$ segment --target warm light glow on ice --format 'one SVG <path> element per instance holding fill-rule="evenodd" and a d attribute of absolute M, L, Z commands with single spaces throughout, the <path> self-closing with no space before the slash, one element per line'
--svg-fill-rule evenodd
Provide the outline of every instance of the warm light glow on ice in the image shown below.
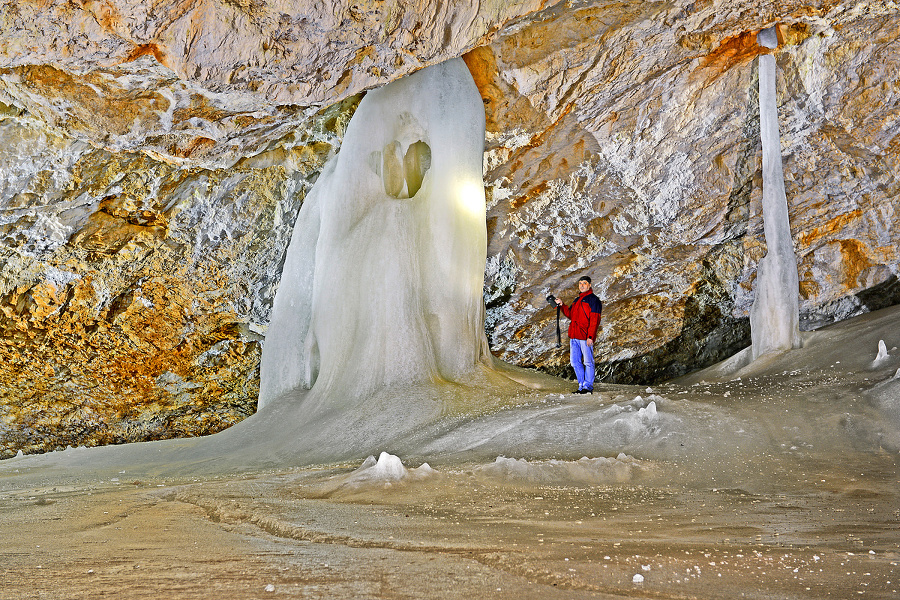
<path fill-rule="evenodd" d="M 297 422 L 311 422 L 315 411 L 370 409 L 369 394 L 386 386 L 467 378 L 482 365 L 486 344 L 483 327 L 483 282 L 487 240 L 482 173 L 485 123 L 483 101 L 464 62 L 455 58 L 367 93 L 348 125 L 339 153 L 329 160 L 300 209 L 287 253 L 261 360 L 259 409 L 297 389 L 315 393 L 295 400 L 305 406 Z M 444 409 L 442 398 L 416 404 L 430 418 Z M 409 419 L 411 408 L 401 411 Z"/>
<path fill-rule="evenodd" d="M 457 195 L 457 202 L 464 213 L 483 220 L 485 213 L 485 197 L 483 183 L 469 180 L 462 183 L 459 187 Z"/>

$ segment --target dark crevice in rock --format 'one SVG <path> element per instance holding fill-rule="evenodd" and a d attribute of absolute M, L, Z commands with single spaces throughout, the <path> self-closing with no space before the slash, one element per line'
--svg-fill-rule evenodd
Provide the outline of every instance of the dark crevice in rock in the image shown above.
<path fill-rule="evenodd" d="M 654 384 L 669 380 L 709 366 L 733 355 L 750 345 L 750 327 L 749 318 L 724 317 L 718 306 L 706 304 L 697 294 L 688 299 L 685 311 L 685 324 L 680 334 L 662 346 L 644 355 L 624 360 L 600 363 L 596 365 L 598 381 L 621 384 Z"/>
<path fill-rule="evenodd" d="M 890 275 L 885 281 L 852 295 L 844 296 L 801 312 L 800 319 L 801 331 L 811 331 L 850 318 L 896 305 L 900 305 L 900 282 L 896 275 Z"/>
<path fill-rule="evenodd" d="M 734 304 L 729 283 L 717 275 L 711 256 L 704 260 L 702 275 L 694 293 L 686 300 L 683 325 L 679 335 L 657 348 L 643 355 L 617 361 L 598 362 L 596 368 L 598 381 L 620 384 L 653 384 L 672 379 L 711 365 L 731 356 L 751 344 L 749 318 L 732 316 Z M 556 369 L 556 375 L 573 376 L 571 366 Z"/>
<path fill-rule="evenodd" d="M 871 312 L 895 305 L 900 304 L 900 282 L 896 275 L 891 275 L 888 279 L 881 283 L 856 294 L 856 299 Z"/>

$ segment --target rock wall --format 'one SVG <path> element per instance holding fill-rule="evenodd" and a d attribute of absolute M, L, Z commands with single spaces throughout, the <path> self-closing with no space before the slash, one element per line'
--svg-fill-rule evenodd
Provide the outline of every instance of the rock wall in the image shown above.
<path fill-rule="evenodd" d="M 485 177 L 493 192 L 488 217 L 490 245 L 485 288 L 491 345 L 503 359 L 567 375 L 567 351 L 555 348 L 555 312 L 544 300 L 547 293 L 573 298 L 577 278 L 588 273 L 605 304 L 602 341 L 597 345 L 600 376 L 611 382 L 655 382 L 715 362 L 750 344 L 748 315 L 758 261 L 766 252 L 762 231 L 757 56 L 768 51 L 755 43 L 758 30 L 779 22 L 781 45 L 776 52 L 783 155 L 793 237 L 801 274 L 801 323 L 806 330 L 900 301 L 898 290 L 898 120 L 899 13 L 893 2 L 878 8 L 863 3 L 787 2 L 756 11 L 741 3 L 597 3 L 552 8 L 499 33 L 493 42 L 466 55 L 485 96 L 489 135 Z"/>
<path fill-rule="evenodd" d="M 295 214 L 325 157 L 334 149 L 358 99 L 354 97 L 298 122 L 304 135 L 288 134 L 265 151 L 223 169 L 181 168 L 139 152 L 111 152 L 62 135 L 26 114 L 0 120 L 1 157 L 10 168 L 0 220 L 0 438 L 4 455 L 82 444 L 104 444 L 213 433 L 255 412 L 261 345 Z"/>
<path fill-rule="evenodd" d="M 549 292 L 571 298 L 577 277 L 589 273 L 605 305 L 598 371 L 606 381 L 654 382 L 718 360 L 749 343 L 748 317 L 757 262 L 766 251 L 762 234 L 756 62 L 756 31 L 778 22 L 782 44 L 776 51 L 786 187 L 801 283 L 801 326 L 808 329 L 899 302 L 898 210 L 900 14 L 896 4 L 825 0 L 795 0 L 759 6 L 758 2 L 530 1 L 463 4 L 420 1 L 306 2 L 291 7 L 266 1 L 3 3 L 0 11 L 0 457 L 64 447 L 212 433 L 241 419 L 255 410 L 260 350 L 295 214 L 326 158 L 336 150 L 362 91 L 453 56 L 463 55 L 483 96 L 488 129 L 485 159 L 489 245 L 485 287 L 488 334 L 495 354 L 511 362 L 566 374 L 568 353 L 555 347 L 555 313 L 543 299 Z"/>

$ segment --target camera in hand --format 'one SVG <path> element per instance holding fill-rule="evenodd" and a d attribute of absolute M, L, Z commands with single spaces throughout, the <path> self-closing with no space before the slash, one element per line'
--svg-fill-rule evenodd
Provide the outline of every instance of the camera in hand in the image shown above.
<path fill-rule="evenodd" d="M 556 297 L 553 295 L 551 294 L 546 297 L 547 300 L 550 304 L 555 306 L 556 304 Z"/>

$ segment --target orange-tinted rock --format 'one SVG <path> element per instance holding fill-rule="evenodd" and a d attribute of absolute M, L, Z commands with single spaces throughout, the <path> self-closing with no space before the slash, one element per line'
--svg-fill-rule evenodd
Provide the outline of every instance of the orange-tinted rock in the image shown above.
<path fill-rule="evenodd" d="M 488 130 L 486 177 L 494 203 L 489 212 L 490 243 L 487 276 L 488 322 L 494 351 L 506 360 L 566 372 L 567 354 L 555 350 L 555 314 L 541 299 L 549 292 L 571 298 L 577 277 L 588 273 L 606 304 L 607 327 L 596 352 L 608 380 L 647 381 L 678 374 L 665 357 L 677 354 L 683 371 L 721 357 L 750 342 L 745 320 L 752 300 L 756 264 L 765 252 L 760 210 L 761 186 L 755 56 L 768 51 L 755 43 L 758 30 L 777 23 L 780 45 L 777 51 L 786 186 L 802 281 L 801 317 L 808 328 L 900 300 L 894 281 L 900 264 L 898 256 L 896 154 L 898 97 L 888 70 L 897 64 L 898 14 L 886 8 L 865 14 L 842 2 L 792 2 L 746 11 L 733 4 L 710 2 L 669 5 L 638 3 L 584 6 L 568 11 L 550 10 L 524 21 L 467 57 L 486 102 Z M 690 302 L 716 310 L 681 311 Z M 706 333 L 686 337 L 688 329 Z"/>
<path fill-rule="evenodd" d="M 794 0 L 765 4 L 716 0 L 664 2 L 387 2 L 328 2 L 319 5 L 200 1 L 154 12 L 141 3 L 15 3 L 0 14 L 0 358 L 0 453 L 214 432 L 252 412 L 258 383 L 259 350 L 296 209 L 330 153 L 336 151 L 360 91 L 462 53 L 484 98 L 487 128 L 485 178 L 488 193 L 487 328 L 494 352 L 510 362 L 565 373 L 568 355 L 555 347 L 555 312 L 544 299 L 551 292 L 570 300 L 577 277 L 589 273 L 606 306 L 596 354 L 606 380 L 647 381 L 673 376 L 722 357 L 749 342 L 747 323 L 759 259 L 765 254 L 760 205 L 761 192 L 755 34 L 778 23 L 778 90 L 786 187 L 801 283 L 801 318 L 809 328 L 899 301 L 900 148 L 899 16 L 890 6 L 835 0 Z"/>
<path fill-rule="evenodd" d="M 79 445 L 105 444 L 214 433 L 255 412 L 261 344 L 294 214 L 311 184 L 304 177 L 314 175 L 340 139 L 336 136 L 356 104 L 351 100 L 315 116 L 316 140 L 307 143 L 298 135 L 227 170 L 183 169 L 139 154 L 107 152 L 60 139 L 58 149 L 47 145 L 34 157 L 37 170 L 7 206 L 22 215 L 10 226 L 0 250 L 0 444 L 0 457 Z M 44 135 L 35 122 L 6 123 L 6 133 L 16 132 L 18 141 Z"/>

